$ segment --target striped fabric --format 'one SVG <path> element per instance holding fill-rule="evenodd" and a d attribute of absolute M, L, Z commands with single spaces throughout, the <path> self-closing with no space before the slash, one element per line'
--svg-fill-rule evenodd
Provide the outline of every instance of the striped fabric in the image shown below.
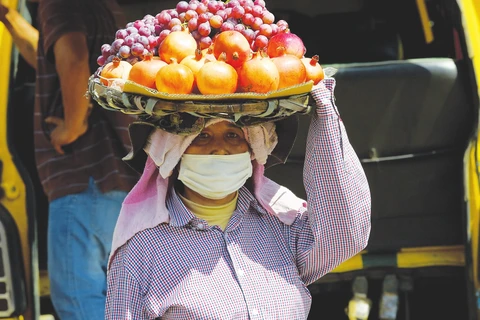
<path fill-rule="evenodd" d="M 93 177 L 101 191 L 117 190 L 130 191 L 139 176 L 120 159 L 128 153 L 130 146 L 127 127 L 134 118 L 119 113 L 109 112 L 95 104 L 89 119 L 89 130 L 75 142 L 65 148 L 66 155 L 58 155 L 49 142 L 49 135 L 54 126 L 47 126 L 43 120 L 49 116 L 63 117 L 62 99 L 58 76 L 55 69 L 53 53 L 53 44 L 64 34 L 70 32 L 84 32 L 87 36 L 87 40 L 90 52 L 90 67 L 92 74 L 97 68 L 96 60 L 102 44 L 112 42 L 116 29 L 113 17 L 102 1 L 92 0 L 42 0 L 39 5 L 38 18 L 40 33 L 37 58 L 38 64 L 36 88 L 36 98 L 34 120 L 35 154 L 40 180 L 50 201 L 66 195 L 81 192 L 88 187 L 89 177 Z"/>
<path fill-rule="evenodd" d="M 118 250 L 108 273 L 108 286 L 106 312 L 106 319 L 116 320 L 133 319 L 306 319 L 310 310 L 311 298 L 307 286 L 326 274 L 345 260 L 359 252 L 367 245 L 370 229 L 370 196 L 369 187 L 361 165 L 349 142 L 343 125 L 333 104 L 334 79 L 327 79 L 323 88 L 313 95 L 320 105 L 310 127 L 304 172 L 304 179 L 308 197 L 308 207 L 301 211 L 292 225 L 284 225 L 275 216 L 266 213 L 246 187 L 240 189 L 237 207 L 224 233 L 218 226 L 210 226 L 190 213 L 173 190 L 167 200 L 171 222 L 139 232 Z"/>

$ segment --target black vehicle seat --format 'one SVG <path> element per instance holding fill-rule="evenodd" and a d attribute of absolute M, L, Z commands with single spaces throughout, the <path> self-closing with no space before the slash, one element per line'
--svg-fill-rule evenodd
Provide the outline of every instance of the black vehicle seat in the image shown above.
<path fill-rule="evenodd" d="M 476 113 L 466 91 L 466 77 L 460 64 L 448 58 L 429 58 L 412 60 L 336 65 L 337 75 L 336 101 L 351 142 L 363 164 L 372 191 L 372 230 L 368 250 L 372 252 L 396 251 L 401 248 L 461 244 L 463 234 L 463 159 L 465 150 L 476 123 Z M 300 116 L 300 125 L 296 143 L 286 164 L 272 167 L 265 174 L 294 191 L 298 195 L 305 196 L 302 180 L 303 163 L 308 126 L 310 120 L 308 116 Z"/>

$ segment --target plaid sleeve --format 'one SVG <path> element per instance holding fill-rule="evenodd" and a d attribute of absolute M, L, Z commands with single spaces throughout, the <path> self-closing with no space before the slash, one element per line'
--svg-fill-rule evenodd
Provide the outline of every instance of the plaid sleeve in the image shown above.
<path fill-rule="evenodd" d="M 341 263 L 359 252 L 366 247 L 370 232 L 370 217 L 371 203 L 369 186 L 361 164 L 347 137 L 346 131 L 334 102 L 334 94 L 335 80 L 331 78 L 324 80 L 312 90 L 312 95 L 317 105 L 316 113 L 312 119 L 307 140 L 306 155 L 303 177 L 307 195 L 308 209 L 298 227 L 301 228 L 296 239 L 297 264 L 301 277 L 307 285 L 313 282 L 333 269 Z"/>
<path fill-rule="evenodd" d="M 105 320 L 135 320 L 148 319 L 142 309 L 143 304 L 141 290 L 139 284 L 126 267 L 125 265 L 126 255 L 126 244 L 117 251 L 117 252 L 111 263 L 111 265 L 107 274 L 107 294 L 105 316 Z"/>

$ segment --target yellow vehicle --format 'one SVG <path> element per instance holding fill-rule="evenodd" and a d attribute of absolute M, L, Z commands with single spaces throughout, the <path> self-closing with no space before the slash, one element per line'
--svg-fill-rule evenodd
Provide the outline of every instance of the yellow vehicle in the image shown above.
<path fill-rule="evenodd" d="M 311 286 L 313 302 L 310 319 L 480 319 L 480 246 L 480 147 L 478 139 L 478 126 L 480 87 L 480 1 L 476 0 L 315 0 L 270 0 L 266 5 L 278 19 L 288 20 L 291 30 L 304 40 L 308 55 L 318 54 L 322 65 L 337 68 L 336 100 L 351 141 L 363 164 L 372 192 L 372 231 L 369 244 L 365 251 L 349 260 Z M 46 249 L 47 205 L 35 171 L 32 148 L 33 74 L 18 54 L 6 29 L 0 25 L 0 220 L 0 319 L 39 319 L 41 314 L 54 314 L 48 296 Z M 302 167 L 308 117 L 299 116 L 300 124 L 296 142 L 286 164 L 272 167 L 265 174 L 303 196 Z M 121 0 L 129 21 L 173 7 L 177 1 L 149 1 Z M 23 1 L 9 0 L 8 5 L 28 14 Z"/>

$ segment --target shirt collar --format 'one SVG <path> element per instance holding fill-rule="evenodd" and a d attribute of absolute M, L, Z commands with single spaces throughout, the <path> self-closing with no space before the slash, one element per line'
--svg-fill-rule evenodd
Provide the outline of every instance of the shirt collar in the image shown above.
<path fill-rule="evenodd" d="M 176 227 L 180 227 L 190 225 L 192 221 L 197 219 L 185 206 L 181 200 L 173 186 L 172 187 L 170 194 L 167 198 L 166 203 L 167 208 L 169 212 L 170 220 L 169 225 Z M 256 199 L 248 189 L 244 185 L 239 191 L 237 206 L 234 212 L 245 213 L 250 212 L 250 208 L 254 209 L 253 211 L 261 215 L 266 213 L 265 209 L 260 205 Z"/>

